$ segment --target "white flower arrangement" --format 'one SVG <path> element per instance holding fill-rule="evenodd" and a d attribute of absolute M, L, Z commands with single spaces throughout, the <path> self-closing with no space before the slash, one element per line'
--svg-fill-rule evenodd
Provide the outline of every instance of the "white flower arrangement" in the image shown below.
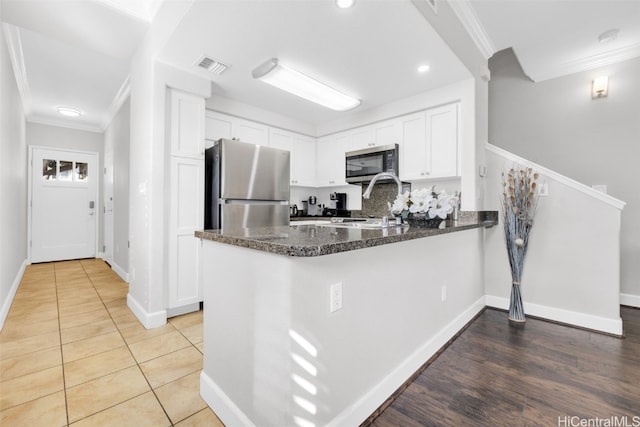
<path fill-rule="evenodd" d="M 390 212 L 394 215 L 403 217 L 405 219 L 410 214 L 424 214 L 427 219 L 438 217 L 444 219 L 453 211 L 454 207 L 458 202 L 458 197 L 447 194 L 444 190 L 438 193 L 435 192 L 435 185 L 430 188 L 424 188 L 415 190 L 398 195 L 392 204 L 389 204 Z"/>

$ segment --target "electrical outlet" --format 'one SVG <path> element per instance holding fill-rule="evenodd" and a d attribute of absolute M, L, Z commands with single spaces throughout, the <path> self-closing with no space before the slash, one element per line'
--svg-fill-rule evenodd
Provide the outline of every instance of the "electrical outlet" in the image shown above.
<path fill-rule="evenodd" d="M 441 291 L 441 300 L 442 302 L 446 301 L 447 297 L 447 288 L 446 286 L 442 286 Z"/>
<path fill-rule="evenodd" d="M 330 290 L 330 312 L 334 312 L 342 309 L 343 304 L 342 297 L 342 282 L 331 285 Z"/>

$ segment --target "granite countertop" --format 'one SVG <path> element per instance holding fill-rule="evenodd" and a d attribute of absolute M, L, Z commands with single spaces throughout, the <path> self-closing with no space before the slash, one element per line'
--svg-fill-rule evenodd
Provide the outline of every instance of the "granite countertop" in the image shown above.
<path fill-rule="evenodd" d="M 460 212 L 458 221 L 446 220 L 444 228 L 391 227 L 382 229 L 347 228 L 313 225 L 296 225 L 294 221 L 290 226 L 271 227 L 242 229 L 232 231 L 212 230 L 195 231 L 195 236 L 199 238 L 286 256 L 309 257 L 325 255 L 348 251 L 448 233 L 483 227 L 487 228 L 498 224 L 498 211 L 480 211 L 478 212 Z"/>

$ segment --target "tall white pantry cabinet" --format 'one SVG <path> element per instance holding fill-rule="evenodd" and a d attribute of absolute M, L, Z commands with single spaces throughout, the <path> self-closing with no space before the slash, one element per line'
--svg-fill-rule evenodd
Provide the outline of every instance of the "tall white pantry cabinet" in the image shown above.
<path fill-rule="evenodd" d="M 169 105 L 167 134 L 170 140 L 170 151 L 168 156 L 169 178 L 168 245 L 168 271 L 167 318 L 199 309 L 199 305 L 203 298 L 199 275 L 200 267 L 200 241 L 194 237 L 194 231 L 202 229 L 204 221 L 204 193 L 205 105 L 204 98 L 168 88 Z"/>

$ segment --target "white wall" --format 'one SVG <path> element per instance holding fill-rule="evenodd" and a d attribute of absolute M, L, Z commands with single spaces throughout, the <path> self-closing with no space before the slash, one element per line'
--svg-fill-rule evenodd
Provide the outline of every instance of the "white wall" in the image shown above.
<path fill-rule="evenodd" d="M 129 170 L 130 166 L 129 157 L 130 123 L 130 103 L 128 99 L 112 120 L 105 132 L 104 138 L 105 152 L 105 165 L 111 180 L 112 208 L 113 206 L 112 250 L 110 251 L 112 267 L 124 280 L 128 280 L 129 260 L 128 240 L 129 234 Z M 105 241 L 109 240 L 105 235 Z"/>
<path fill-rule="evenodd" d="M 621 302 L 640 306 L 640 224 L 637 220 L 640 215 L 640 194 L 638 190 L 640 149 L 640 57 L 602 68 L 536 83 L 532 82 L 524 75 L 511 49 L 497 53 L 490 61 L 492 79 L 490 83 L 490 110 L 489 133 L 491 143 L 588 185 L 607 184 L 609 194 L 627 203 L 622 215 L 621 266 L 621 292 L 628 297 Z M 608 75 L 610 85 L 608 98 L 592 100 L 590 93 L 591 82 L 597 75 Z"/>
<path fill-rule="evenodd" d="M 25 132 L 25 119 L 21 100 L 2 31 L 0 31 L 0 330 L 4 323 L 27 262 L 27 151 Z"/>
<path fill-rule="evenodd" d="M 536 165 L 530 164 L 492 145 L 487 151 L 487 208 L 499 210 L 498 194 L 502 191 L 501 173 L 517 163 L 533 167 L 540 175 L 539 182 L 548 185 L 548 196 L 540 196 L 534 225 L 531 232 L 522 280 L 522 289 L 525 313 L 579 326 L 615 334 L 622 335 L 622 324 L 619 313 L 620 271 L 619 259 L 620 251 L 620 211 L 625 203 Z M 501 219 L 500 226 L 487 230 L 485 234 L 485 291 L 487 295 L 487 305 L 502 308 L 508 308 L 511 285 L 511 276 Z"/>
<path fill-rule="evenodd" d="M 104 221 L 102 196 L 103 192 L 104 142 L 104 134 L 95 132 L 55 126 L 37 123 L 27 122 L 26 129 L 26 138 L 28 146 L 40 146 L 56 148 L 95 152 L 99 153 L 99 166 L 98 170 L 99 186 L 99 197 L 98 210 L 100 213 L 99 217 L 98 246 L 100 253 L 104 242 Z"/>
<path fill-rule="evenodd" d="M 205 240 L 203 249 L 205 312 L 204 337 L 206 344 L 224 348 L 221 352 L 205 350 L 203 373 L 201 377 L 201 394 L 226 425 L 286 426 L 299 425 L 332 426 L 357 426 L 367 417 L 484 306 L 482 278 L 482 244 L 484 229 L 474 229 L 318 257 L 288 257 Z M 333 313 L 329 311 L 330 285 L 342 282 L 343 308 Z M 297 397 L 309 402 L 317 410 L 307 412 L 297 405 Z M 295 375 L 304 378 L 316 389 L 313 393 L 295 381 Z M 311 345 L 304 347 L 296 336 L 300 336 Z M 446 299 L 442 300 L 442 286 L 446 287 Z M 302 357 L 308 364 L 295 364 Z M 217 263 L 225 265 L 224 269 L 216 268 Z M 315 369 L 302 369 L 309 364 Z M 361 230 L 349 230 L 357 235 Z"/>
<path fill-rule="evenodd" d="M 166 152 L 165 130 L 166 88 L 170 87 L 201 95 L 203 99 L 210 96 L 211 82 L 177 70 L 156 61 L 157 56 L 174 29 L 191 5 L 191 1 L 179 2 L 163 2 L 142 44 L 132 59 L 130 107 L 131 111 L 130 131 L 129 220 L 129 238 L 130 244 L 128 305 L 144 326 L 148 328 L 160 326 L 166 322 L 166 311 L 167 303 L 165 295 L 168 275 L 166 253 L 168 219 L 166 214 L 168 205 L 167 176 L 165 172 Z"/>

